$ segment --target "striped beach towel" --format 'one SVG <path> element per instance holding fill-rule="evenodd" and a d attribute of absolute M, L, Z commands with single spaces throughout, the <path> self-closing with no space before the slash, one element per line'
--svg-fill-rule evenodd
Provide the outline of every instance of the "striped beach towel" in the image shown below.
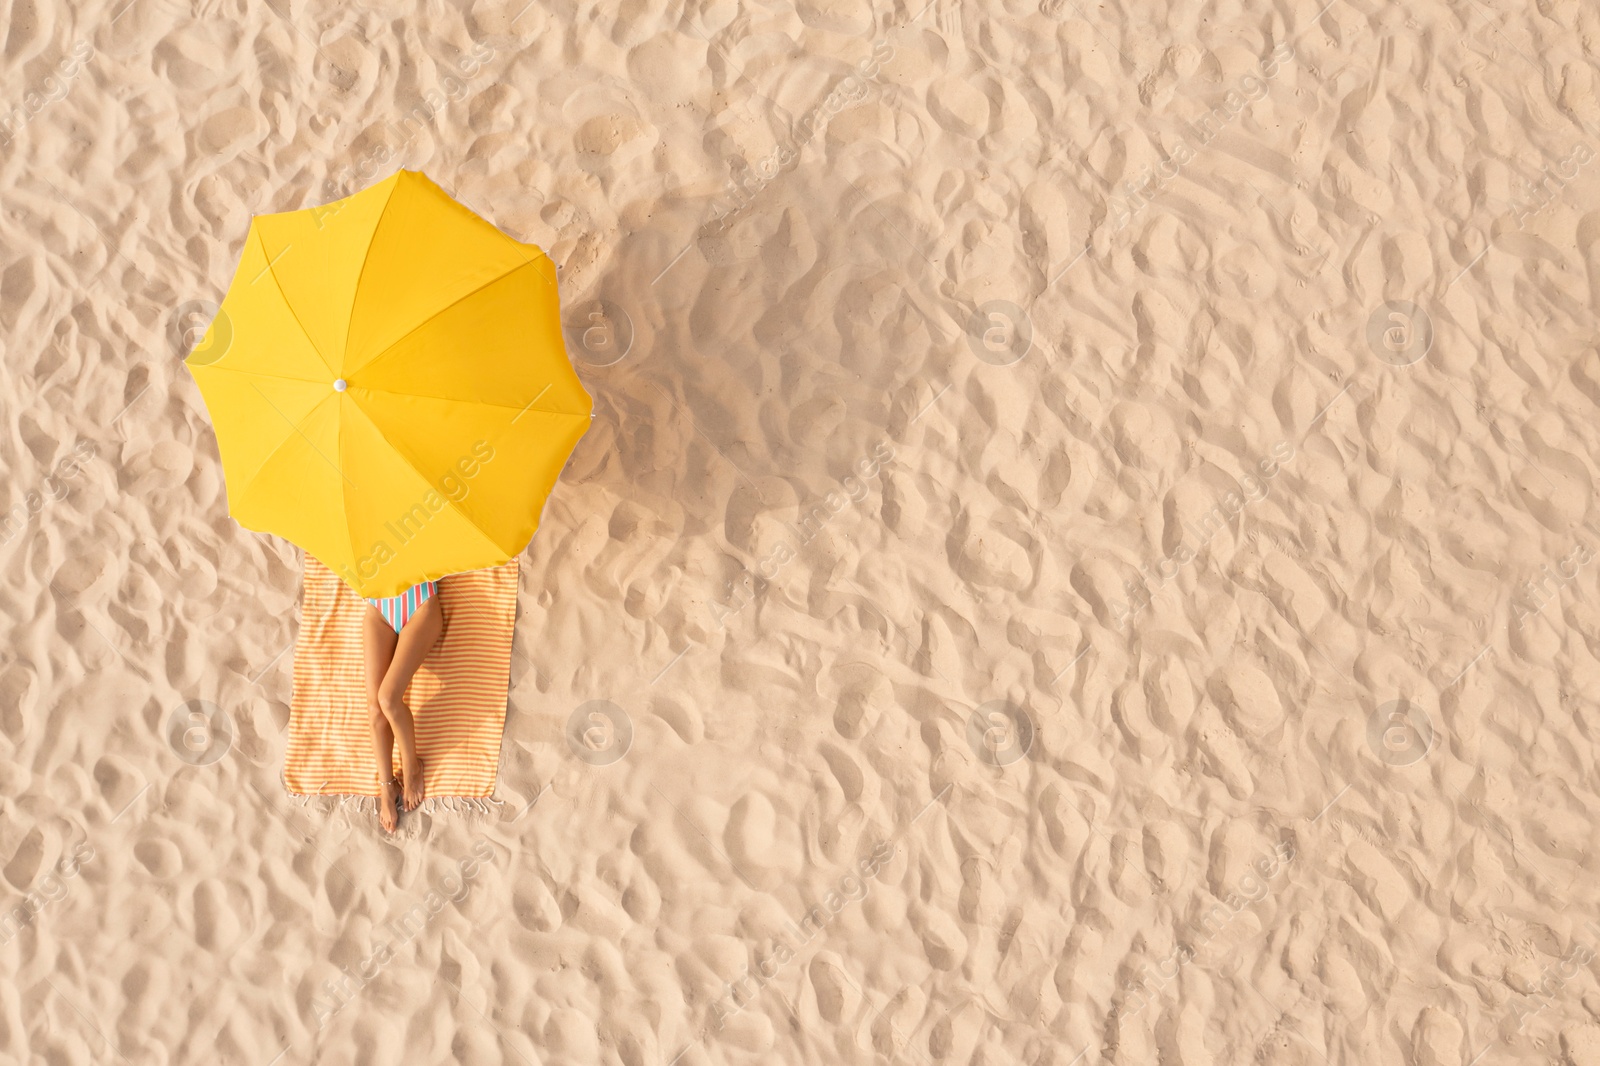
<path fill-rule="evenodd" d="M 486 808 L 495 787 L 508 699 L 510 663 L 518 581 L 516 560 L 500 566 L 448 576 L 436 582 L 444 618 L 444 633 L 411 682 L 406 698 L 416 720 L 418 752 L 424 763 L 426 810 Z M 306 555 L 300 632 L 297 637 L 284 784 L 293 796 L 371 797 L 373 810 L 381 790 L 373 765 L 363 660 L 363 617 L 368 605 L 346 583 L 316 559 Z M 394 768 L 400 770 L 397 747 Z"/>

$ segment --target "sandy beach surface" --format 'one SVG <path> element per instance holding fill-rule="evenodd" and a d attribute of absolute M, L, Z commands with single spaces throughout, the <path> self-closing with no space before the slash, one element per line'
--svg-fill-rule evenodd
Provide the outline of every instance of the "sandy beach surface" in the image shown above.
<path fill-rule="evenodd" d="M 691 0 L 306 3 L 302 0 L 8 0 L 0 8 L 0 605 L 0 1063 L 54 1064 L 1076 1064 L 1600 1064 L 1599 513 L 1593 496 L 1600 435 L 1600 12 L 1575 0 L 1512 3 Z M 296 807 L 281 786 L 301 569 L 299 550 L 232 522 L 208 412 L 182 362 L 228 288 L 252 214 L 324 205 L 402 167 L 418 170 L 559 265 L 568 344 L 596 410 L 523 561 L 499 807 L 416 817 L 391 840 L 366 816 Z"/>

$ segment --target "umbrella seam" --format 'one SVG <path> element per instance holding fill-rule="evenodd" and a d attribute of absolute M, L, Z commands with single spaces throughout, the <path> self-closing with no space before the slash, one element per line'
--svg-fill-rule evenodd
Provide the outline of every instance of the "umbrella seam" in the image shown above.
<path fill-rule="evenodd" d="M 272 279 L 284 306 L 289 312 L 313 351 L 329 372 L 334 373 L 324 354 L 310 335 L 283 289 L 280 281 L 277 277 L 271 257 L 268 253 L 260 227 L 253 225 L 261 251 L 267 260 L 267 273 Z"/>
<path fill-rule="evenodd" d="M 491 401 L 438 396 L 414 392 L 404 392 L 367 386 L 352 386 L 350 392 L 367 392 L 412 398 L 435 400 L 442 402 L 468 404 L 478 406 L 486 406 L 508 410 L 525 411 L 529 413 L 557 415 L 578 418 L 589 418 L 589 412 L 582 412 L 544 409 L 526 405 L 502 404 Z"/>
<path fill-rule="evenodd" d="M 248 495 L 266 467 L 292 438 L 293 434 L 285 438 L 265 456 L 237 495 L 229 493 L 229 514 L 237 520 L 236 509 Z M 304 416 L 302 416 L 300 424 L 291 424 L 294 433 L 299 433 L 299 425 L 303 424 L 306 418 L 326 402 L 326 399 L 317 402 Z M 341 467 L 341 481 L 344 480 Z M 269 531 L 259 530 L 263 532 Z"/>
<path fill-rule="evenodd" d="M 355 286 L 352 291 L 351 307 L 346 323 L 346 330 L 343 349 L 341 353 L 339 375 L 343 375 L 349 352 L 349 337 L 355 309 L 359 298 L 366 268 L 370 260 L 371 249 L 400 185 L 400 179 L 408 172 L 402 169 L 398 172 L 369 238 Z"/>
<path fill-rule="evenodd" d="M 321 379 L 294 377 L 287 375 L 266 373 L 261 371 L 236 367 L 228 367 L 215 364 L 202 364 L 196 367 L 190 367 L 191 373 L 198 371 L 225 371 L 231 373 L 304 383 L 326 387 L 326 381 Z"/>
<path fill-rule="evenodd" d="M 364 371 L 394 350 L 399 345 L 441 315 L 449 311 L 471 297 L 530 265 L 537 266 L 540 258 L 549 259 L 541 250 L 538 258 L 530 258 L 470 291 L 465 293 L 418 324 L 365 362 L 359 369 Z"/>
<path fill-rule="evenodd" d="M 344 504 L 342 510 L 346 533 L 346 540 L 353 571 L 359 580 L 360 575 L 357 563 L 360 558 L 355 549 L 350 518 L 349 490 L 351 484 L 347 477 L 341 476 L 341 494 Z M 338 459 L 341 475 L 346 468 L 343 460 L 345 428 L 345 420 L 342 416 L 343 404 L 347 394 L 337 395 L 336 408 L 338 451 Z"/>
<path fill-rule="evenodd" d="M 453 500 L 445 493 L 440 492 L 415 464 L 384 432 L 366 411 L 352 399 L 352 407 L 359 412 L 378 436 L 404 464 L 409 469 L 433 492 L 439 493 L 456 513 L 496 551 L 504 553 L 508 550 L 502 546 Z M 348 529 L 348 509 L 346 519 Z"/>
<path fill-rule="evenodd" d="M 342 381 L 348 354 L 350 329 L 360 294 L 366 268 L 370 260 L 371 250 L 406 171 L 402 169 L 397 174 L 367 242 L 367 246 L 352 294 L 350 311 L 347 317 L 344 344 L 340 354 L 338 375 Z M 346 533 L 347 546 L 353 563 L 359 558 L 355 549 L 350 519 L 349 480 L 342 480 L 341 493 L 344 505 L 342 509 Z M 338 417 L 338 444 L 340 469 L 344 469 L 343 453 L 344 449 L 344 418 Z M 338 407 L 342 417 L 342 401 Z"/>

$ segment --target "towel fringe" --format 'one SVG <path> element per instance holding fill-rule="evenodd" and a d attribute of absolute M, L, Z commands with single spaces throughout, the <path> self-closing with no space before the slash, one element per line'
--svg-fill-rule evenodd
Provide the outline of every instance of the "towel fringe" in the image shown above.
<path fill-rule="evenodd" d="M 505 801 L 491 797 L 434 796 L 426 798 L 415 812 L 402 812 L 402 823 L 406 814 L 459 815 L 470 824 L 480 822 L 491 823 L 501 821 L 507 806 Z M 377 817 L 379 797 L 354 794 L 304 794 L 288 793 L 290 800 L 300 807 L 326 814 L 341 812 Z"/>
<path fill-rule="evenodd" d="M 376 816 L 378 808 L 378 797 L 355 794 L 300 794 L 288 792 L 290 800 L 298 806 L 321 813 L 328 814 L 343 811 Z"/>
<path fill-rule="evenodd" d="M 419 809 L 424 813 L 432 814 L 441 813 L 450 813 L 491 820 L 498 820 L 505 807 L 504 801 L 488 797 L 439 796 L 426 798 Z"/>

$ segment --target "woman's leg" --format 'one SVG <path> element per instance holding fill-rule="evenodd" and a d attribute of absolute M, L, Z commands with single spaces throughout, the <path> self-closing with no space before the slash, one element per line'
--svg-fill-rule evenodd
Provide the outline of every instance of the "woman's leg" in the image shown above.
<path fill-rule="evenodd" d="M 375 763 L 380 785 L 379 816 L 380 823 L 386 831 L 393 832 L 397 823 L 396 801 L 397 789 L 391 782 L 394 777 L 393 764 L 394 733 L 381 707 L 379 696 L 381 682 L 391 663 L 397 644 L 397 635 L 376 609 L 368 605 L 364 626 L 365 673 L 367 685 L 367 700 Z"/>
<path fill-rule="evenodd" d="M 389 723 L 400 747 L 403 771 L 403 807 L 408 811 L 414 809 L 424 798 L 423 767 L 416 750 L 414 721 L 404 698 L 409 682 L 442 633 L 443 618 L 438 596 L 435 592 L 406 622 L 397 640 L 391 661 L 380 682 L 378 692 L 379 707 Z"/>

